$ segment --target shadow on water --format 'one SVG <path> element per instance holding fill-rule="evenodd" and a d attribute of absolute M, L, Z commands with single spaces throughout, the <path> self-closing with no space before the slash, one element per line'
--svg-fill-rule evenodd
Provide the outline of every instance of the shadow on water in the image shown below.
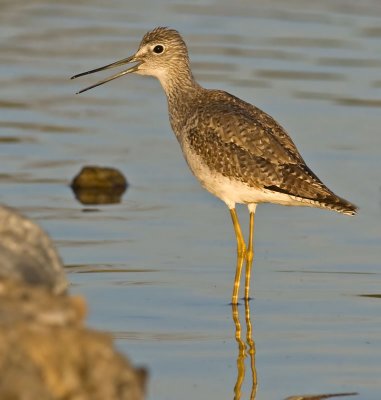
<path fill-rule="evenodd" d="M 340 397 L 355 396 L 359 394 L 356 392 L 349 392 L 347 393 L 331 393 L 327 394 L 309 395 L 302 395 L 290 396 L 285 399 L 286 400 L 321 400 L 331 398 Z"/>
<path fill-rule="evenodd" d="M 141 273 L 157 272 L 157 269 L 143 268 L 124 268 L 115 264 L 111 264 L 107 265 L 107 264 L 96 265 L 65 265 L 65 269 L 72 273 L 136 273 L 143 272 Z"/>
<path fill-rule="evenodd" d="M 112 191 L 103 189 L 104 190 L 87 188 L 83 189 L 77 188 L 73 190 L 76 198 L 81 204 L 86 205 L 96 205 L 117 204 L 121 202 L 122 196 L 126 190 L 122 188 L 114 189 Z"/>
<path fill-rule="evenodd" d="M 361 294 L 357 296 L 361 297 L 365 297 L 370 298 L 381 299 L 381 294 Z"/>

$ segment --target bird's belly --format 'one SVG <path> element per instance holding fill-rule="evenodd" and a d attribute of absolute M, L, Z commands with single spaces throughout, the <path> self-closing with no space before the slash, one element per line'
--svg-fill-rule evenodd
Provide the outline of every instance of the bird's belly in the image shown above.
<path fill-rule="evenodd" d="M 231 208 L 237 203 L 242 203 L 246 204 L 253 203 L 260 203 L 266 201 L 266 199 L 261 190 L 249 186 L 241 182 L 222 175 L 222 174 L 211 171 L 207 166 L 203 166 L 203 168 L 198 167 L 196 170 L 191 168 L 193 172 L 200 182 L 203 187 L 211 193 L 223 201 Z"/>
<path fill-rule="evenodd" d="M 246 204 L 267 202 L 271 202 L 283 204 L 289 204 L 291 200 L 289 196 L 281 193 L 277 193 L 264 189 L 253 187 L 233 177 L 228 177 L 209 167 L 202 157 L 190 151 L 186 144 L 183 144 L 182 149 L 186 160 L 192 172 L 200 182 L 203 187 L 211 193 L 223 201 L 231 208 L 237 203 Z"/>

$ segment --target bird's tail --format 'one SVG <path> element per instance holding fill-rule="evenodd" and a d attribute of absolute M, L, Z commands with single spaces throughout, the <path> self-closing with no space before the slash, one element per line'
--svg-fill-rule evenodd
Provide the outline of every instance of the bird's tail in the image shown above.
<path fill-rule="evenodd" d="M 325 198 L 324 200 L 320 201 L 320 204 L 322 208 L 324 208 L 332 210 L 343 214 L 352 216 L 356 214 L 358 210 L 358 207 L 352 203 L 346 200 L 345 199 L 335 195 L 333 195 Z"/>

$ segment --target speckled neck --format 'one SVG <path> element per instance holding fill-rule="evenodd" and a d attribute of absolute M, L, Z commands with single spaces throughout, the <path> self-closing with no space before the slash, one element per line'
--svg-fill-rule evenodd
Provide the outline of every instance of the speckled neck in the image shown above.
<path fill-rule="evenodd" d="M 205 89 L 204 89 L 196 82 L 190 69 L 189 64 L 185 59 L 182 63 L 178 63 L 176 68 L 169 70 L 158 77 L 163 88 L 166 94 L 167 99 L 171 125 L 176 137 L 180 140 L 182 129 L 194 109 L 197 99 Z"/>
<path fill-rule="evenodd" d="M 183 62 L 177 64 L 176 68 L 169 70 L 162 74 L 158 77 L 163 88 L 165 92 L 169 103 L 177 103 L 193 97 L 201 88 L 199 84 L 195 80 L 191 71 L 188 62 Z"/>

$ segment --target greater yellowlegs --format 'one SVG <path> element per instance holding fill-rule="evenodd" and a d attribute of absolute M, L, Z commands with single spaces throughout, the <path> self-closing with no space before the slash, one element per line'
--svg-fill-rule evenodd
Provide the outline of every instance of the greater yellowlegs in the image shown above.
<path fill-rule="evenodd" d="M 329 190 L 307 166 L 287 132 L 270 116 L 256 107 L 224 91 L 205 89 L 196 82 L 191 71 L 187 47 L 180 34 L 175 30 L 164 27 L 159 27 L 145 34 L 136 53 L 128 58 L 73 76 L 72 79 L 85 75 L 135 62 L 133 66 L 80 91 L 80 93 L 130 73 L 154 76 L 158 78 L 167 96 L 170 122 L 190 169 L 200 182 L 203 187 L 226 203 L 230 211 L 237 242 L 237 267 L 232 300 L 233 305 L 237 303 L 242 261 L 246 258 L 245 300 L 249 298 L 250 273 L 253 256 L 254 217 L 257 204 L 267 202 L 291 206 L 307 206 L 332 210 L 352 216 L 356 213 L 357 207 Z M 247 204 L 250 215 L 250 230 L 247 248 L 244 239 L 235 209 L 237 203 Z"/>

